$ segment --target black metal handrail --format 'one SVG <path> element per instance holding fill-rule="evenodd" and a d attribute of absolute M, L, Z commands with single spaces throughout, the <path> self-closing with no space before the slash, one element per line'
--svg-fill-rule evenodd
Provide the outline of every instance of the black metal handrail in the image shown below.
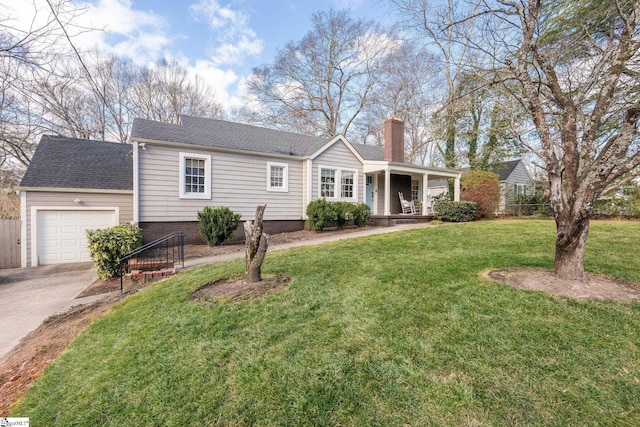
<path fill-rule="evenodd" d="M 156 271 L 167 269 L 174 269 L 176 265 L 181 265 L 184 269 L 184 245 L 185 233 L 178 232 L 167 235 L 146 244 L 120 258 L 118 267 L 120 274 L 120 290 L 123 291 L 123 284 L 124 276 L 134 270 Z"/>

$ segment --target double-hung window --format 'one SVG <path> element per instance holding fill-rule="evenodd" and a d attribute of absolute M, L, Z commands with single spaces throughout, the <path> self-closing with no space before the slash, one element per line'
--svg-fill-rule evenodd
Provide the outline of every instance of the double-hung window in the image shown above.
<path fill-rule="evenodd" d="M 179 153 L 180 172 L 179 181 L 179 198 L 211 199 L 211 156 L 209 155 L 186 153 Z"/>
<path fill-rule="evenodd" d="M 320 196 L 327 198 L 334 198 L 335 196 L 336 170 L 334 169 L 321 168 L 320 177 Z"/>
<path fill-rule="evenodd" d="M 288 192 L 288 164 L 286 164 L 267 162 L 267 191 L 284 192 Z"/>
<path fill-rule="evenodd" d="M 528 189 L 526 184 L 514 184 L 514 193 L 517 194 L 526 194 L 528 193 Z"/>
<path fill-rule="evenodd" d="M 341 198 L 346 199 L 352 199 L 354 196 L 354 171 L 342 171 L 341 176 Z"/>
<path fill-rule="evenodd" d="M 355 202 L 358 196 L 357 183 L 357 170 L 352 170 L 319 166 L 318 171 L 318 181 L 319 185 L 318 192 L 318 196 L 322 198 Z"/>
<path fill-rule="evenodd" d="M 421 199 L 420 194 L 420 188 L 419 181 L 412 178 L 411 183 L 411 200 L 419 200 Z"/>

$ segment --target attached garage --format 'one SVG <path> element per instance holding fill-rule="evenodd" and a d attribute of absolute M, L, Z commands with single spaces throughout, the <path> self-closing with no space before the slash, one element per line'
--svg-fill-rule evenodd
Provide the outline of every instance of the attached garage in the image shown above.
<path fill-rule="evenodd" d="M 21 199 L 21 267 L 29 267 L 47 264 L 73 263 L 90 261 L 86 235 L 86 230 L 105 228 L 133 222 L 133 195 L 132 148 L 129 144 L 84 140 L 45 135 L 41 139 L 19 187 Z"/>
<path fill-rule="evenodd" d="M 35 215 L 37 222 L 32 239 L 36 244 L 33 250 L 37 257 L 37 265 L 83 262 L 90 261 L 90 254 L 87 245 L 86 231 L 95 229 L 106 228 L 116 225 L 118 216 L 117 209 L 101 210 L 74 210 L 35 210 Z"/>

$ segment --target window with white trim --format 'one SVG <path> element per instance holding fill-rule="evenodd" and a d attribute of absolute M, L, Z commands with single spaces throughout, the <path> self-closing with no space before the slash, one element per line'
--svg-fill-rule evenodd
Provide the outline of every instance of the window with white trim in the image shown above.
<path fill-rule="evenodd" d="M 181 152 L 179 155 L 180 170 L 179 183 L 179 198 L 211 199 L 211 156 L 209 155 L 186 153 Z"/>
<path fill-rule="evenodd" d="M 514 186 L 513 190 L 515 194 L 527 194 L 528 192 L 528 186 L 525 184 L 514 184 Z"/>
<path fill-rule="evenodd" d="M 411 183 L 411 200 L 419 200 L 421 199 L 420 194 L 420 188 L 419 181 L 412 178 Z"/>
<path fill-rule="evenodd" d="M 288 192 L 288 164 L 286 164 L 267 162 L 267 191 Z"/>
<path fill-rule="evenodd" d="M 320 168 L 320 197 L 331 198 L 335 197 L 336 169 L 332 169 Z"/>
<path fill-rule="evenodd" d="M 341 198 L 347 198 L 352 199 L 354 196 L 354 171 L 342 171 L 341 176 Z"/>
<path fill-rule="evenodd" d="M 318 168 L 318 181 L 319 185 L 318 192 L 318 197 L 337 200 L 343 200 L 353 202 L 357 201 L 358 196 L 357 181 L 357 170 L 342 169 L 320 166 Z"/>

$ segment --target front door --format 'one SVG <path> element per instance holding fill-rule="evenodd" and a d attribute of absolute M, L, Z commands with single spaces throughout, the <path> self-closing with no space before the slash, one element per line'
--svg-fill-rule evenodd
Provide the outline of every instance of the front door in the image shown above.
<path fill-rule="evenodd" d="M 373 211 L 374 213 L 374 193 L 375 191 L 373 179 L 373 175 L 366 175 L 366 186 L 365 190 L 366 198 L 366 203 L 370 208 L 372 213 Z"/>

